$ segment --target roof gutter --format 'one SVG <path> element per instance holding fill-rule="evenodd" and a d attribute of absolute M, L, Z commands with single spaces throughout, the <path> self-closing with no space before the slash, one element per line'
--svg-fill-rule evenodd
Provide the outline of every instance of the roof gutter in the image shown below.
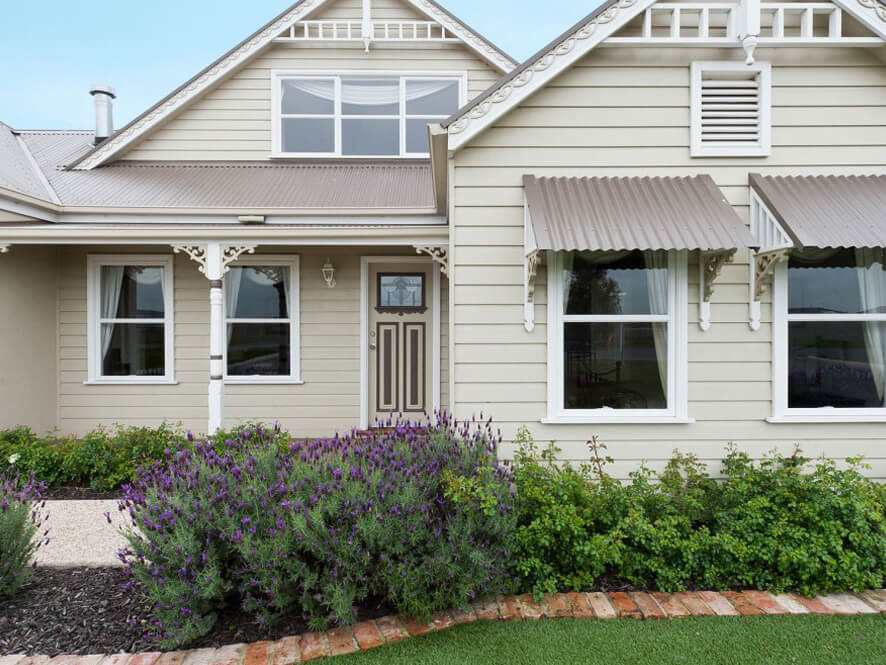
<path fill-rule="evenodd" d="M 62 211 L 62 207 L 44 200 L 29 196 L 4 187 L 0 187 L 0 210 L 41 220 L 55 223 L 59 221 L 59 215 Z"/>

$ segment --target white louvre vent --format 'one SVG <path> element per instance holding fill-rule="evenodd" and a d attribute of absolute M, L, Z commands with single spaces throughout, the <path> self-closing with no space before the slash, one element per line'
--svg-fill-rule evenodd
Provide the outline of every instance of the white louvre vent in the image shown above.
<path fill-rule="evenodd" d="M 749 66 L 739 62 L 715 62 L 711 63 L 693 63 L 691 71 L 691 156 L 767 156 L 770 152 L 770 64 L 759 62 Z"/>

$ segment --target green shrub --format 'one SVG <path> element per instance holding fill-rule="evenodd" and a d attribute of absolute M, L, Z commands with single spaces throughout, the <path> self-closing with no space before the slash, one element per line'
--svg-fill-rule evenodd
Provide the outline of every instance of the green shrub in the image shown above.
<path fill-rule="evenodd" d="M 0 473 L 0 598 L 13 595 L 28 581 L 32 573 L 30 563 L 38 548 L 45 543 L 45 533 L 38 537 L 38 532 L 45 518 L 40 507 L 42 486 L 34 481 L 33 476 L 26 479 L 11 471 Z"/>

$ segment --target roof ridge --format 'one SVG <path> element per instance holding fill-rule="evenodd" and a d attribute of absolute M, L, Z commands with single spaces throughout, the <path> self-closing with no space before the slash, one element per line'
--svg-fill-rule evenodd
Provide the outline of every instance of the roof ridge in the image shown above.
<path fill-rule="evenodd" d="M 61 201 L 56 191 L 50 183 L 46 175 L 40 167 L 29 147 L 20 135 L 15 135 L 15 140 L 19 145 L 38 180 L 45 189 L 52 203 L 60 205 Z"/>

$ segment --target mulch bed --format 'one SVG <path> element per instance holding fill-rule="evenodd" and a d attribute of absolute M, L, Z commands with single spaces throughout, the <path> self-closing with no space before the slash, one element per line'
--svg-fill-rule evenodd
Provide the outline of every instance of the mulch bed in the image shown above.
<path fill-rule="evenodd" d="M 74 487 L 51 487 L 46 489 L 42 493 L 43 497 L 48 500 L 118 500 L 122 498 L 123 494 L 122 490 L 115 490 L 107 492 L 96 491 L 88 488 Z"/>
<path fill-rule="evenodd" d="M 136 652 L 162 650 L 157 643 L 144 637 L 150 625 L 151 607 L 138 592 L 125 590 L 126 576 L 121 568 L 86 568 L 60 569 L 38 568 L 31 582 L 13 597 L 0 602 L 0 654 L 86 655 L 99 653 Z M 222 647 L 229 644 L 279 639 L 308 632 L 306 624 L 298 617 L 289 617 L 271 630 L 259 628 L 252 619 L 235 608 L 229 608 L 220 614 L 212 633 L 182 648 Z M 379 618 L 392 613 L 391 608 L 371 603 L 359 615 L 361 621 Z"/>

